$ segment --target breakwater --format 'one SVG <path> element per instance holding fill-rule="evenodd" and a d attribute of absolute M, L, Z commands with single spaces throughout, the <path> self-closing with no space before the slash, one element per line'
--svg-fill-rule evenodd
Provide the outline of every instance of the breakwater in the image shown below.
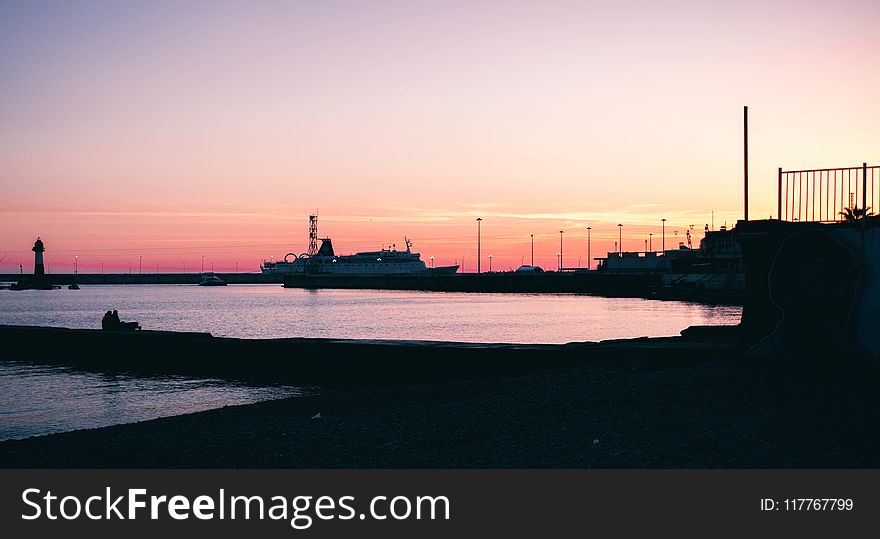
<path fill-rule="evenodd" d="M 284 276 L 284 286 L 288 288 L 337 288 L 411 290 L 455 292 L 578 293 L 604 293 L 640 297 L 658 288 L 662 282 L 660 276 L 655 274 L 635 275 L 613 275 L 584 271 L 580 272 L 549 272 L 534 274 L 508 272 L 486 273 L 469 273 L 445 275 L 439 274 L 402 274 L 350 276 L 323 274 L 301 274 Z"/>
<path fill-rule="evenodd" d="M 446 380 L 491 378 L 527 374 L 603 360 L 623 365 L 662 366 L 705 360 L 730 351 L 734 346 L 736 327 L 720 327 L 705 331 L 685 330 L 682 337 L 648 338 L 561 344 L 514 344 L 303 338 L 264 339 L 244 339 L 215 337 L 210 334 L 158 331 L 115 332 L 98 330 L 0 325 L 0 340 L 4 346 L 3 359 L 67 366 L 101 372 L 122 372 L 136 374 L 172 374 L 331 387 L 432 383 Z"/>
<path fill-rule="evenodd" d="M 420 291 L 492 293 L 574 293 L 613 297 L 634 297 L 650 299 L 689 301 L 716 304 L 739 305 L 742 300 L 742 291 L 734 289 L 709 289 L 680 286 L 663 286 L 661 274 L 611 274 L 595 271 L 573 271 L 530 274 L 510 272 L 471 274 L 393 275 L 345 276 L 322 274 L 306 274 L 288 275 L 284 277 L 284 287 L 312 289 L 328 288 L 343 289 L 415 290 Z"/>
<path fill-rule="evenodd" d="M 91 273 L 65 274 L 58 274 L 47 274 L 41 277 L 43 281 L 55 285 L 66 285 L 74 283 L 86 285 L 158 284 L 198 284 L 204 276 L 199 273 L 153 273 L 95 274 Z M 279 284 L 283 281 L 280 275 L 266 275 L 258 273 L 213 273 L 228 283 L 233 284 Z M 0 274 L 0 282 L 13 282 L 34 280 L 34 276 L 26 274 Z"/>
<path fill-rule="evenodd" d="M 513 272 L 415 275 L 351 275 L 305 274 L 289 275 L 249 273 L 214 273 L 229 284 L 283 284 L 285 288 L 332 289 L 414 290 L 421 291 L 491 293 L 576 293 L 615 297 L 629 297 L 700 302 L 704 303 L 738 305 L 742 303 L 742 290 L 708 289 L 662 286 L 660 274 L 605 274 L 601 272 L 574 271 L 570 272 L 549 272 L 538 274 L 518 274 Z M 119 285 L 198 284 L 203 276 L 197 273 L 166 273 L 126 274 L 46 274 L 40 281 L 49 285 L 64 286 L 74 283 L 81 285 Z M 32 282 L 34 275 L 0 274 L 0 283 Z"/>

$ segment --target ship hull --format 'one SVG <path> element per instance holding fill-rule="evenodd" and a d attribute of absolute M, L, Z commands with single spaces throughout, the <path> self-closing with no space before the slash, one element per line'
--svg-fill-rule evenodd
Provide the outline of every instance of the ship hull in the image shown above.
<path fill-rule="evenodd" d="M 274 266 L 270 269 L 264 268 L 261 273 L 272 275 L 326 275 L 347 277 L 348 276 L 418 275 L 455 274 L 460 266 L 449 266 L 430 268 L 426 268 L 423 263 L 398 263 L 378 264 L 336 263 L 322 262 L 303 264 L 292 264 L 288 266 Z"/>

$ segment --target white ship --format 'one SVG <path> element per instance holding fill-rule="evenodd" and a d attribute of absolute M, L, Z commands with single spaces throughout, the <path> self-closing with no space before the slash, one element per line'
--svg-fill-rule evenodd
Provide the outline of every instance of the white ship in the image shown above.
<path fill-rule="evenodd" d="M 376 251 L 360 252 L 353 255 L 336 255 L 329 237 L 321 238 L 321 246 L 317 249 L 317 215 L 310 215 L 310 238 L 309 251 L 298 256 L 289 252 L 282 261 L 263 261 L 261 268 L 262 274 L 330 274 L 341 275 L 452 274 L 458 270 L 459 265 L 430 268 L 420 258 L 420 254 L 412 251 L 411 241 L 405 238 L 406 250 L 401 252 L 393 246 Z"/>

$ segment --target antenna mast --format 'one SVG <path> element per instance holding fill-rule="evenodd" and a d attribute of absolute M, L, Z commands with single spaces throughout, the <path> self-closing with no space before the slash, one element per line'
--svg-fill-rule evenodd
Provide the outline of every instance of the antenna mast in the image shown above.
<path fill-rule="evenodd" d="M 317 234 L 317 221 L 318 217 L 316 213 L 309 216 L 309 244 L 308 248 L 307 253 L 310 257 L 316 255 L 318 251 L 317 242 L 318 237 Z"/>

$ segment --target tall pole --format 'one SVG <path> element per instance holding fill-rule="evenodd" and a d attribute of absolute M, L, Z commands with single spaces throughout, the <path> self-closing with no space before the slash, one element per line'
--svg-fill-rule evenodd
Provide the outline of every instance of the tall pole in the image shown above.
<path fill-rule="evenodd" d="M 204 273 L 204 255 L 202 255 L 201 258 L 201 273 Z"/>
<path fill-rule="evenodd" d="M 867 164 L 863 161 L 863 169 L 862 174 L 863 178 L 862 201 L 863 218 L 867 219 L 868 216 L 867 211 L 867 200 L 866 196 L 867 190 Z M 865 224 L 866 220 L 861 223 Z"/>
<path fill-rule="evenodd" d="M 78 256 L 75 256 L 74 274 L 77 275 L 78 275 Z"/>
<path fill-rule="evenodd" d="M 743 106 L 744 130 L 744 207 L 744 221 L 748 222 L 749 218 L 748 213 L 748 186 L 749 188 L 748 179 L 748 106 Z"/>
<path fill-rule="evenodd" d="M 478 246 L 477 257 L 477 273 L 479 274 L 481 271 L 481 224 L 482 218 L 476 218 L 478 226 L 478 243 L 477 248 Z"/>
<path fill-rule="evenodd" d="M 563 230 L 559 230 L 560 236 L 560 240 L 559 261 L 559 269 L 561 272 L 563 265 Z"/>
<path fill-rule="evenodd" d="M 591 268 L 591 227 L 587 227 L 588 237 L 588 252 L 587 269 L 590 270 Z"/>
<path fill-rule="evenodd" d="M 618 224 L 619 230 L 619 240 L 618 244 L 619 248 L 619 254 L 622 256 L 623 251 L 622 246 L 622 224 Z"/>
<path fill-rule="evenodd" d="M 139 274 L 142 274 L 142 255 L 140 255 L 139 258 Z"/>
<path fill-rule="evenodd" d="M 534 234 L 530 234 L 531 240 L 531 266 L 535 267 L 534 266 Z"/>
<path fill-rule="evenodd" d="M 665 255 L 665 226 L 666 218 L 662 218 L 661 220 L 662 224 L 662 250 Z"/>
<path fill-rule="evenodd" d="M 649 247 L 651 251 L 652 252 L 653 252 L 653 248 L 652 239 L 653 233 L 649 233 Z"/>

